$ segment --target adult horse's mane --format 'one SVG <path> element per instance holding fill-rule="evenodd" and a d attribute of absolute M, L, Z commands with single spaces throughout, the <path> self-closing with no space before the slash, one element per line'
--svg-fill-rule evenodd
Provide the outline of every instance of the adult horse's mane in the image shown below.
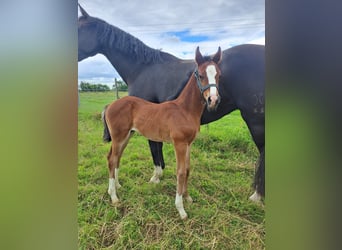
<path fill-rule="evenodd" d="M 167 60 L 178 59 L 171 55 L 160 50 L 154 49 L 148 46 L 138 39 L 132 35 L 98 18 L 87 16 L 88 17 L 81 16 L 79 19 L 79 25 L 97 25 L 97 31 L 100 44 L 107 44 L 108 47 L 113 50 L 119 51 L 140 63 L 146 64 L 155 63 L 159 63 L 163 62 Z"/>

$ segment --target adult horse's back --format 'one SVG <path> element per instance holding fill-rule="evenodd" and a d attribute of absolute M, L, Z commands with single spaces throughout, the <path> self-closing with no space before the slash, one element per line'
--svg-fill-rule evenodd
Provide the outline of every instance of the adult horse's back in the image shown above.
<path fill-rule="evenodd" d="M 82 15 L 78 21 L 78 61 L 99 53 L 104 55 L 111 63 L 128 86 L 129 95 L 137 96 L 146 100 L 158 103 L 176 98 L 184 87 L 195 67 L 195 60 L 182 60 L 168 53 L 150 48 L 138 39 L 118 28 L 107 23 L 101 19 L 90 16 L 85 10 L 80 7 Z M 221 102 L 216 112 L 204 112 L 201 119 L 201 125 L 217 120 L 238 108 L 249 129 L 253 139 L 259 151 L 260 156 L 256 169 L 253 188 L 257 191 L 249 198 L 256 201 L 265 195 L 265 170 L 264 159 L 265 155 L 264 148 L 265 144 L 264 131 L 264 100 L 265 46 L 247 44 L 237 46 L 227 49 L 222 52 L 220 87 Z M 149 141 L 155 167 L 154 175 L 150 181 L 158 182 L 165 165 L 162 152 L 162 143 Z"/>

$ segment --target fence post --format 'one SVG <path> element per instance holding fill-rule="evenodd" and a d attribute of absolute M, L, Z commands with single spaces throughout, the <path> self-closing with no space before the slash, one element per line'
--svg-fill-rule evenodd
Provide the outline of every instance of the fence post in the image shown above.
<path fill-rule="evenodd" d="M 114 78 L 116 91 L 116 99 L 119 99 L 119 94 L 117 80 L 118 79 Z"/>

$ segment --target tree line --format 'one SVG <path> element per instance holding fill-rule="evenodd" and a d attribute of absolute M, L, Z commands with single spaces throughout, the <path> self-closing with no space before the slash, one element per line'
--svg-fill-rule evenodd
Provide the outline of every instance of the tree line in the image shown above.
<path fill-rule="evenodd" d="M 118 91 L 127 91 L 128 89 L 128 88 L 125 82 L 116 80 L 116 84 L 113 85 L 111 90 L 110 87 L 108 85 L 102 84 L 92 84 L 87 82 L 81 81 L 80 85 L 79 86 L 80 91 L 85 92 L 95 91 L 98 92 L 103 92 L 112 90 L 116 90 L 116 87 Z"/>

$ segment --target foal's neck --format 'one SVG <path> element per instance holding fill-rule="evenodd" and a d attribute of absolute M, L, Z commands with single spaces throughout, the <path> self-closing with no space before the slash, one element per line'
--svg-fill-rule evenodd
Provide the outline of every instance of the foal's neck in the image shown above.
<path fill-rule="evenodd" d="M 188 111 L 190 114 L 196 118 L 200 119 L 201 116 L 203 112 L 205 105 L 203 98 L 197 85 L 196 79 L 194 75 L 193 73 L 185 87 L 181 93 L 175 101 L 177 103 L 184 109 Z"/>

